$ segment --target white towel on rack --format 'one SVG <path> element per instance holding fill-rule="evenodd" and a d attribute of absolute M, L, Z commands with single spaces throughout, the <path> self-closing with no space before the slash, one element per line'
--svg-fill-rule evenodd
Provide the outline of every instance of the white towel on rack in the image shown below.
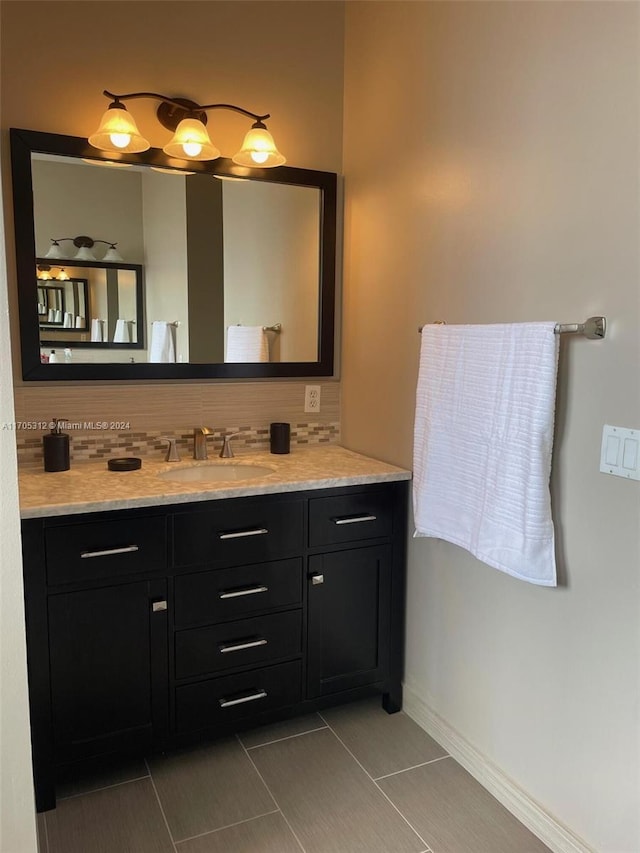
<path fill-rule="evenodd" d="M 154 363 L 176 363 L 176 345 L 175 336 L 176 328 L 173 323 L 165 321 L 154 321 L 152 324 L 151 341 L 149 353 L 149 362 Z"/>
<path fill-rule="evenodd" d="M 69 312 L 65 312 L 64 317 L 63 328 L 72 328 L 74 320 L 73 319 L 73 314 Z"/>
<path fill-rule="evenodd" d="M 93 318 L 91 321 L 91 331 L 90 338 L 92 342 L 103 342 L 104 338 L 103 329 L 104 321 L 100 319 Z"/>
<path fill-rule="evenodd" d="M 76 316 L 75 319 L 75 328 L 81 328 L 85 325 L 84 321 L 84 317 L 80 316 Z"/>
<path fill-rule="evenodd" d="M 122 319 L 117 319 L 113 339 L 113 343 L 130 343 L 130 336 L 129 321 Z"/>
<path fill-rule="evenodd" d="M 267 336 L 262 326 L 246 326 L 234 325 L 227 328 L 227 348 L 225 361 L 229 363 L 269 362 L 269 346 Z"/>
<path fill-rule="evenodd" d="M 558 349 L 558 336 L 554 334 L 554 323 L 524 323 L 481 326 L 427 325 L 423 327 L 415 414 L 413 495 L 416 536 L 438 537 L 463 547 L 480 560 L 515 577 L 540 585 L 556 586 L 554 535 L 549 490 L 553 436 Z"/>

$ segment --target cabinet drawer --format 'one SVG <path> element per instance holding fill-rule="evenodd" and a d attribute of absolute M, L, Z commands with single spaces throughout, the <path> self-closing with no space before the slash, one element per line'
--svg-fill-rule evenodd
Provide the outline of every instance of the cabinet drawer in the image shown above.
<path fill-rule="evenodd" d="M 175 602 L 174 615 L 176 627 L 180 627 L 231 620 L 261 611 L 283 607 L 300 605 L 302 598 L 302 558 L 292 559 L 179 576 L 175 580 Z"/>
<path fill-rule="evenodd" d="M 176 688 L 176 728 L 179 733 L 210 727 L 222 721 L 232 721 L 263 712 L 297 703 L 301 697 L 301 662 L 295 661 Z"/>
<path fill-rule="evenodd" d="M 391 496 L 388 491 L 371 490 L 348 495 L 310 499 L 309 504 L 309 543 L 310 547 L 336 544 L 391 535 L 392 529 L 392 509 Z"/>
<path fill-rule="evenodd" d="M 255 665 L 301 654 L 302 641 L 302 615 L 300 610 L 266 616 L 262 616 L 208 627 L 185 630 L 177 633 L 175 643 L 175 657 L 176 679 L 185 678 L 248 665 Z"/>
<path fill-rule="evenodd" d="M 202 512 L 178 514 L 174 516 L 174 565 L 178 567 L 202 564 L 218 567 L 259 562 L 298 555 L 302 549 L 303 504 L 300 500 L 279 502 L 232 500 L 217 508 Z"/>
<path fill-rule="evenodd" d="M 166 523 L 162 516 L 107 521 L 87 522 L 48 528 L 45 533 L 45 545 L 48 583 L 51 585 L 152 571 L 166 567 Z"/>

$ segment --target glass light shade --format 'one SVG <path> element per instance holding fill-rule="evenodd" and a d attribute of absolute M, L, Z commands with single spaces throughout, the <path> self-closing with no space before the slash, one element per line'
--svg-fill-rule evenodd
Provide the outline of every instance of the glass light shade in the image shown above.
<path fill-rule="evenodd" d="M 192 118 L 185 118 L 178 124 L 174 136 L 163 149 L 164 153 L 170 156 L 182 159 L 202 161 L 215 159 L 220 156 L 220 152 L 211 142 L 205 126 L 200 120 Z"/>
<path fill-rule="evenodd" d="M 141 135 L 133 118 L 123 106 L 108 108 L 103 115 L 98 130 L 88 138 L 88 143 L 97 149 L 114 152 L 128 152 L 132 153 L 145 151 L 150 148 L 150 143 Z"/>
<path fill-rule="evenodd" d="M 116 250 L 115 246 L 111 246 L 104 255 L 103 260 L 107 262 L 123 262 L 124 260 L 121 256 Z"/>
<path fill-rule="evenodd" d="M 96 261 L 97 259 L 92 252 L 90 248 L 86 246 L 81 246 L 78 250 L 73 259 L 79 260 L 88 261 Z"/>
<path fill-rule="evenodd" d="M 69 276 L 64 268 L 61 268 L 59 273 L 57 276 L 57 280 L 67 281 L 69 280 Z"/>
<path fill-rule="evenodd" d="M 232 161 L 239 165 L 261 168 L 268 168 L 286 164 L 286 158 L 278 151 L 272 136 L 265 127 L 252 127 L 245 136 L 242 147 L 238 153 L 233 156 Z"/>
<path fill-rule="evenodd" d="M 47 252 L 44 257 L 50 259 L 63 259 L 67 257 L 67 256 L 56 241 L 52 241 L 52 244 Z"/>

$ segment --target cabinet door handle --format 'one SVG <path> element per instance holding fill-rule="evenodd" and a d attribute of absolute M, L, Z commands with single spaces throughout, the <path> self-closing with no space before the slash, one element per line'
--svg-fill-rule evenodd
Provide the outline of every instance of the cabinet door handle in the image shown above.
<path fill-rule="evenodd" d="M 165 600 L 152 601 L 152 612 L 161 612 L 167 610 L 167 601 Z"/>
<path fill-rule="evenodd" d="M 219 702 L 220 707 L 223 708 L 232 706 L 261 699 L 267 697 L 267 692 L 262 689 L 257 692 L 239 698 L 227 700 L 228 699 L 220 699 Z"/>
<path fill-rule="evenodd" d="M 324 578 L 323 574 L 312 574 L 311 577 L 312 585 L 320 585 L 324 583 Z"/>
<path fill-rule="evenodd" d="M 135 545 L 128 546 L 104 550 L 92 551 L 83 551 L 80 555 L 82 559 L 113 555 L 139 551 L 139 546 Z"/>
<path fill-rule="evenodd" d="M 243 596 L 263 593 L 268 591 L 268 587 L 263 585 L 259 586 L 251 587 L 241 589 L 223 592 L 219 596 L 220 599 L 230 599 Z"/>
<path fill-rule="evenodd" d="M 252 536 L 268 534 L 268 529 L 264 528 L 257 528 L 236 532 L 219 534 L 219 539 L 224 540 L 248 537 Z"/>
<path fill-rule="evenodd" d="M 341 525 L 364 522 L 373 521 L 377 518 L 375 515 L 369 514 L 371 515 L 367 515 L 333 518 L 332 521 L 337 525 Z"/>
<path fill-rule="evenodd" d="M 266 645 L 268 641 L 264 638 L 257 639 L 259 640 L 242 642 L 227 645 L 222 643 L 219 647 L 220 653 L 224 654 L 226 653 L 244 650 Z"/>

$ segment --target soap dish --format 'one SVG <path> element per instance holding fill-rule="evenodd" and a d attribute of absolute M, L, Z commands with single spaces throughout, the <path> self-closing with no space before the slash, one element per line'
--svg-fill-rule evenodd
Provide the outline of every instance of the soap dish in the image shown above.
<path fill-rule="evenodd" d="M 109 459 L 107 464 L 109 470 L 121 472 L 126 471 L 131 471 L 140 469 L 142 465 L 142 460 L 137 457 L 124 457 L 120 458 L 115 458 Z"/>

